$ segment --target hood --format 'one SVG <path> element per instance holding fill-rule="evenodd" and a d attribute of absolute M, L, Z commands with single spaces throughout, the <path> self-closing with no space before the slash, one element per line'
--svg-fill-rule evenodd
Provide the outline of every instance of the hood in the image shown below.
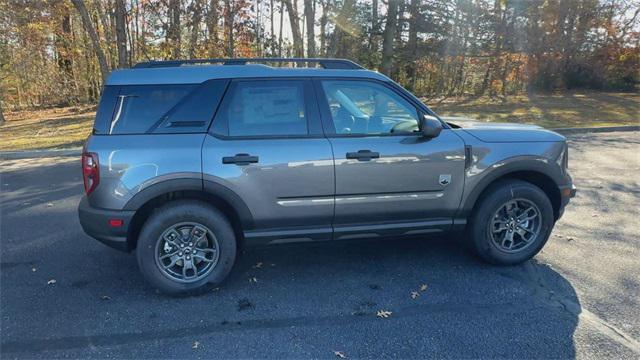
<path fill-rule="evenodd" d="M 565 141 L 565 138 L 561 135 L 552 131 L 543 128 L 537 125 L 509 123 L 487 122 L 461 117 L 443 117 L 441 118 L 454 128 L 459 128 L 484 142 L 550 142 Z"/>

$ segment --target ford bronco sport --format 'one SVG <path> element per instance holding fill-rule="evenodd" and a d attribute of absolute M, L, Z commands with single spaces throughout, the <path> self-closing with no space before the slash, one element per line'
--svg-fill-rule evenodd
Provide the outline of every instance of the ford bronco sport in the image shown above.
<path fill-rule="evenodd" d="M 135 249 L 140 271 L 151 284 L 167 293 L 191 292 L 221 281 L 229 274 L 241 246 L 248 245 L 461 232 L 474 252 L 488 262 L 505 265 L 521 263 L 539 253 L 575 191 L 568 169 L 568 148 L 564 137 L 536 126 L 469 122 L 446 122 L 405 89 L 383 75 L 344 59 L 212 59 L 204 60 L 145 62 L 130 69 L 113 71 L 105 85 L 92 132 L 81 155 L 85 194 L 79 205 L 80 222 L 86 233 L 114 248 L 130 251 Z M 267 66 L 284 63 L 299 65 L 295 67 Z"/>

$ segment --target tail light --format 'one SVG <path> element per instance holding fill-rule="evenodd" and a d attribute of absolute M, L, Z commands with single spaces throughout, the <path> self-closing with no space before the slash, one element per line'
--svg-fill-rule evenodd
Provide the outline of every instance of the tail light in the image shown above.
<path fill-rule="evenodd" d="M 84 152 L 82 155 L 82 169 L 84 185 L 85 193 L 88 195 L 93 192 L 98 185 L 100 180 L 99 169 L 98 155 L 96 153 Z"/>

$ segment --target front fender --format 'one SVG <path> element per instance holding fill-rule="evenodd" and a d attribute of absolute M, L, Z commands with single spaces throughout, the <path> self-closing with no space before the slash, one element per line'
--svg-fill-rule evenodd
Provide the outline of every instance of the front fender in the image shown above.
<path fill-rule="evenodd" d="M 515 174 L 525 172 L 540 175 L 551 181 L 559 188 L 565 184 L 566 178 L 560 166 L 553 160 L 542 156 L 528 155 L 519 155 L 500 160 L 488 165 L 484 165 L 480 162 L 472 165 L 465 173 L 465 190 L 464 190 L 460 208 L 457 218 L 466 218 L 470 215 L 472 210 L 481 194 L 493 183 L 498 180 Z"/>

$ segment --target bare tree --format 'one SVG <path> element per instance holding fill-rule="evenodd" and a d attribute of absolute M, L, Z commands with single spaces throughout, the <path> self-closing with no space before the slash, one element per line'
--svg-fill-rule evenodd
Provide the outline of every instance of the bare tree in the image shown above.
<path fill-rule="evenodd" d="M 215 57 L 217 49 L 218 41 L 218 0 L 210 0 L 209 5 L 206 22 L 207 28 L 209 35 L 209 40 L 208 49 L 209 57 Z"/>
<path fill-rule="evenodd" d="M 128 67 L 127 40 L 126 33 L 126 9 L 125 5 L 124 0 L 115 0 L 115 12 L 116 34 L 116 40 L 118 55 L 118 67 L 123 68 Z"/>
<path fill-rule="evenodd" d="M 234 31 L 233 33 L 235 15 L 234 11 L 234 7 L 231 3 L 231 0 L 225 0 L 225 30 L 227 34 L 227 39 L 226 56 L 230 58 L 234 56 Z"/>
<path fill-rule="evenodd" d="M 302 37 L 300 32 L 300 28 L 299 19 L 296 9 L 295 9 L 291 0 L 284 0 L 289 16 L 290 24 L 292 31 L 295 57 L 304 57 L 303 50 Z"/>
<path fill-rule="evenodd" d="M 388 7 L 386 23 L 383 35 L 383 46 L 382 61 L 380 70 L 383 74 L 390 75 L 392 68 L 394 45 L 394 41 L 397 24 L 398 4 L 398 0 L 388 0 Z"/>
<path fill-rule="evenodd" d="M 100 45 L 99 39 L 85 5 L 84 1 L 80 0 L 71 0 L 73 4 L 79 13 L 81 17 L 85 30 L 88 34 L 91 39 L 92 44 L 94 51 L 99 63 L 103 85 L 109 72 L 109 70 L 105 56 L 103 51 Z"/>
<path fill-rule="evenodd" d="M 322 6 L 322 14 L 320 20 L 320 47 L 318 52 L 322 55 L 326 57 L 326 40 L 327 38 L 326 33 L 327 29 L 326 28 L 328 21 L 328 11 L 330 4 L 330 0 L 325 0 L 321 2 Z"/>
<path fill-rule="evenodd" d="M 176 59 L 180 58 L 181 50 L 181 31 L 180 16 L 180 12 L 181 0 L 170 0 L 168 10 L 169 24 L 167 32 L 167 37 L 171 46 L 171 58 Z"/>
<path fill-rule="evenodd" d="M 304 9 L 306 21 L 307 29 L 307 56 L 311 58 L 316 57 L 315 44 L 315 10 L 313 5 L 314 1 L 312 0 L 304 0 Z"/>
<path fill-rule="evenodd" d="M 191 59 L 196 58 L 196 52 L 202 18 L 203 4 L 203 0 L 195 0 L 191 6 L 192 13 L 191 22 L 191 32 L 189 41 L 188 54 Z"/>
<path fill-rule="evenodd" d="M 419 12 L 419 0 L 411 0 L 410 5 L 409 14 L 410 12 L 409 31 L 408 46 L 409 50 L 408 75 L 409 75 L 410 89 L 413 90 L 415 89 L 416 79 L 416 71 L 417 67 L 416 63 L 417 59 L 417 46 L 418 42 L 417 35 L 418 21 L 420 15 Z"/>
<path fill-rule="evenodd" d="M 282 51 L 283 33 L 283 29 L 284 9 L 285 5 L 284 4 L 284 0 L 281 0 L 280 11 L 280 16 L 279 23 L 280 27 L 279 27 L 278 48 L 278 56 L 282 58 Z"/>

